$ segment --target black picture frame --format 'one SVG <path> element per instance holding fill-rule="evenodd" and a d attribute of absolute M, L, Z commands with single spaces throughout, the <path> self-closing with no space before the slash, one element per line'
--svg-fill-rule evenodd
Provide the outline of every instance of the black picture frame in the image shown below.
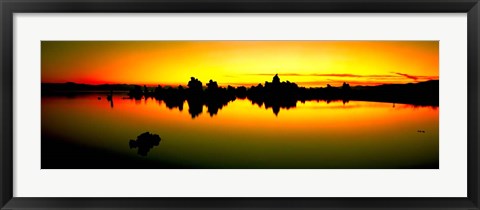
<path fill-rule="evenodd" d="M 480 151 L 478 142 L 479 96 L 479 21 L 480 6 L 478 0 L 339 0 L 335 1 L 329 0 L 235 0 L 231 1 L 209 0 L 90 0 L 83 1 L 73 0 L 0 0 L 1 16 L 1 54 L 0 58 L 1 68 L 1 128 L 0 203 L 1 209 L 65 209 L 70 208 L 93 209 L 251 209 L 271 209 L 275 208 L 298 209 L 324 208 L 329 209 L 373 208 L 420 209 L 479 209 L 479 158 Z M 154 13 L 158 12 L 165 13 L 188 12 L 197 13 L 203 12 L 242 13 L 254 13 L 263 12 L 272 13 L 281 12 L 316 13 L 321 12 L 338 13 L 342 12 L 369 13 L 467 13 L 468 23 L 468 146 L 468 196 L 464 198 L 23 198 L 13 197 L 13 157 L 12 153 L 13 137 L 13 17 L 14 13 L 117 13 L 119 12 Z"/>

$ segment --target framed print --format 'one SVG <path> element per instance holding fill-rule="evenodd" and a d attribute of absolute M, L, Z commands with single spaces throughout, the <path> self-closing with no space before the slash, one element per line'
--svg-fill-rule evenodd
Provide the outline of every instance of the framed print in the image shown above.
<path fill-rule="evenodd" d="M 1 209 L 61 208 L 200 209 L 218 208 L 222 209 L 321 208 L 478 209 L 478 1 L 322 1 L 169 1 L 154 0 L 141 2 L 127 1 L 2 1 L 2 126 Z"/>
<path fill-rule="evenodd" d="M 439 123 L 438 119 L 439 87 L 439 41 L 258 41 L 41 41 L 41 81 L 41 169 L 306 169 L 439 169 Z M 263 72 L 269 66 L 277 66 L 279 73 Z M 378 60 L 384 60 L 383 64 L 370 71 L 370 66 Z M 128 143 L 116 141 L 122 136 L 132 136 Z M 402 61 L 408 62 L 400 67 L 410 71 L 401 73 L 397 65 Z M 331 73 L 318 74 L 320 68 L 328 68 Z M 104 70 L 105 65 L 115 65 L 113 69 Z M 117 63 L 133 56 L 133 61 Z M 137 76 L 136 85 L 128 85 Z M 382 74 L 385 69 L 391 69 L 392 73 Z M 371 117 L 376 113 L 383 113 L 377 118 Z M 145 67 L 139 66 L 139 63 L 150 63 Z M 111 80 L 97 84 L 96 80 Z M 115 54 L 108 54 L 113 47 Z M 340 63 L 347 58 L 347 64 Z M 126 83 L 122 88 L 117 84 Z M 182 78 L 190 78 L 182 83 Z M 362 51 L 366 57 L 359 56 Z M 271 81 L 260 82 L 267 78 Z"/>

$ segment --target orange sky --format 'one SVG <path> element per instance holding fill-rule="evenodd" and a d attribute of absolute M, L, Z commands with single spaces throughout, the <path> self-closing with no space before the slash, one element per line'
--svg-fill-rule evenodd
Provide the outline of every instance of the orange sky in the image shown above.
<path fill-rule="evenodd" d="M 41 46 L 42 83 L 73 82 L 91 84 L 117 83 L 128 84 L 139 84 L 186 85 L 192 76 L 198 78 L 205 83 L 212 79 L 223 85 L 250 85 L 270 81 L 277 72 L 283 81 L 288 80 L 303 86 L 324 86 L 328 84 L 337 86 L 344 82 L 354 85 L 376 85 L 380 84 L 418 82 L 439 78 L 439 41 L 42 41 Z"/>

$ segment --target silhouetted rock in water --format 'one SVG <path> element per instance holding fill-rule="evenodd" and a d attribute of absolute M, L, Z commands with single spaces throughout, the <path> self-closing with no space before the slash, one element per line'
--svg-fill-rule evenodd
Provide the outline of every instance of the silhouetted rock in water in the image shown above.
<path fill-rule="evenodd" d="M 110 90 L 110 92 L 107 96 L 106 98 L 108 102 L 109 100 L 110 103 L 110 107 L 113 108 L 114 107 L 113 98 L 113 90 Z M 100 100 L 100 97 L 99 98 Z"/>
<path fill-rule="evenodd" d="M 137 85 L 135 85 L 130 91 L 128 94 L 130 97 L 136 99 L 134 100 L 139 100 L 141 99 L 143 95 L 143 91 L 141 90 L 141 86 Z"/>
<path fill-rule="evenodd" d="M 275 85 L 279 85 L 280 83 L 280 79 L 277 73 L 273 78 L 272 80 L 272 84 Z"/>
<path fill-rule="evenodd" d="M 272 108 L 275 115 L 278 115 L 280 108 L 289 108 L 296 107 L 296 103 L 300 98 L 300 89 L 297 84 L 289 82 L 281 82 L 278 74 L 273 77 L 272 82 L 265 82 L 265 85 L 258 84 L 257 86 L 252 86 L 247 92 L 247 98 L 255 104 L 261 105 L 265 105 L 265 108 Z"/>
<path fill-rule="evenodd" d="M 144 95 L 147 96 L 149 95 L 149 91 L 147 87 L 146 86 L 145 84 L 144 86 Z"/>
<path fill-rule="evenodd" d="M 247 88 L 243 86 L 235 88 L 235 95 L 237 98 L 244 99 L 247 97 Z"/>
<path fill-rule="evenodd" d="M 207 83 L 207 91 L 214 91 L 218 89 L 218 85 L 217 82 L 213 81 L 214 80 L 209 80 L 209 83 Z"/>
<path fill-rule="evenodd" d="M 146 132 L 139 135 L 136 140 L 130 140 L 129 143 L 130 148 L 138 148 L 138 152 L 137 153 L 142 156 L 146 156 L 150 150 L 151 149 L 155 146 L 158 146 L 161 140 L 161 138 L 156 134 L 151 134 L 148 132 Z"/>
<path fill-rule="evenodd" d="M 205 91 L 203 99 L 203 103 L 207 106 L 207 111 L 210 115 L 211 117 L 217 114 L 219 109 L 220 109 L 225 106 L 231 101 L 232 101 L 236 99 L 234 87 L 230 86 L 227 88 L 220 88 L 216 82 L 212 80 L 210 80 Z"/>
<path fill-rule="evenodd" d="M 145 96 L 146 98 L 150 97 L 154 97 L 155 99 L 164 101 L 168 109 L 178 108 L 179 110 L 183 110 L 183 106 L 186 100 L 189 107 L 189 112 L 193 119 L 195 118 L 203 112 L 203 106 L 207 106 L 209 112 L 211 116 L 215 115 L 219 110 L 229 102 L 236 99 L 235 92 L 235 88 L 230 86 L 228 89 L 220 88 L 216 82 L 211 79 L 204 89 L 201 81 L 193 77 L 192 76 L 186 87 L 180 85 L 176 88 L 157 86 L 151 92 L 145 85 L 142 91 L 140 86 L 136 86 L 129 92 L 129 96 L 138 100 Z"/>
<path fill-rule="evenodd" d="M 247 88 L 243 86 L 239 87 L 228 86 L 227 88 L 220 87 L 216 81 L 211 80 L 204 86 L 200 80 L 192 76 L 186 87 L 180 85 L 176 88 L 158 86 L 152 89 L 150 89 L 144 85 L 143 87 L 136 85 L 131 89 L 128 95 L 132 98 L 139 100 L 143 97 L 147 98 L 152 97 L 165 102 L 166 106 L 170 109 L 178 108 L 179 110 L 183 110 L 183 105 L 187 100 L 190 115 L 195 118 L 203 112 L 203 108 L 205 105 L 210 116 L 214 116 L 225 106 L 230 102 L 239 98 L 244 99 L 246 98 L 260 107 L 264 106 L 267 110 L 271 108 L 274 114 L 278 115 L 281 109 L 286 109 L 295 108 L 298 100 L 302 103 L 312 100 L 322 100 L 328 103 L 332 101 L 342 101 L 344 105 L 351 100 L 402 103 L 417 105 L 421 105 L 438 106 L 438 100 L 439 84 L 438 80 L 427 81 L 414 84 L 369 86 L 363 87 L 360 86 L 352 87 L 345 82 L 337 88 L 327 83 L 326 87 L 314 88 L 310 88 L 300 87 L 296 84 L 289 81 L 282 81 L 277 73 L 272 79 L 272 81 Z"/>
<path fill-rule="evenodd" d="M 203 92 L 203 89 L 202 82 L 197 79 L 193 77 L 191 77 L 191 79 L 188 83 L 188 92 L 194 96 L 193 94 L 197 94 Z"/>
<path fill-rule="evenodd" d="M 193 77 L 191 77 L 186 89 L 181 85 L 176 88 L 162 88 L 161 86 L 157 86 L 153 92 L 153 95 L 156 99 L 164 101 L 169 109 L 178 108 L 179 110 L 183 110 L 183 105 L 186 100 L 189 107 L 189 112 L 193 119 L 195 118 L 203 112 L 203 106 L 207 106 L 207 110 L 211 116 L 215 115 L 219 110 L 229 102 L 236 99 L 235 92 L 235 88 L 230 86 L 229 89 L 221 88 L 219 87 L 217 82 L 211 80 L 206 85 L 205 91 L 201 81 Z"/>
<path fill-rule="evenodd" d="M 110 90 L 110 92 L 107 96 L 107 101 L 111 101 L 113 98 L 113 90 Z"/>
<path fill-rule="evenodd" d="M 166 104 L 167 108 L 171 109 L 176 108 L 177 108 L 181 111 L 183 110 L 183 106 L 184 102 L 186 99 L 186 93 L 183 87 L 184 86 L 179 86 L 177 89 L 168 87 L 166 88 L 161 88 L 161 86 L 158 86 L 155 90 L 155 98 L 161 100 L 163 100 Z"/>

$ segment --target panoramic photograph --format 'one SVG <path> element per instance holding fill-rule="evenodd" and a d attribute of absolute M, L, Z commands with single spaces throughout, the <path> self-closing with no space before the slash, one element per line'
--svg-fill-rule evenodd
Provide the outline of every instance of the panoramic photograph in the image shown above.
<path fill-rule="evenodd" d="M 41 169 L 439 169 L 439 41 L 330 41 L 326 40 L 252 41 L 41 41 Z"/>

